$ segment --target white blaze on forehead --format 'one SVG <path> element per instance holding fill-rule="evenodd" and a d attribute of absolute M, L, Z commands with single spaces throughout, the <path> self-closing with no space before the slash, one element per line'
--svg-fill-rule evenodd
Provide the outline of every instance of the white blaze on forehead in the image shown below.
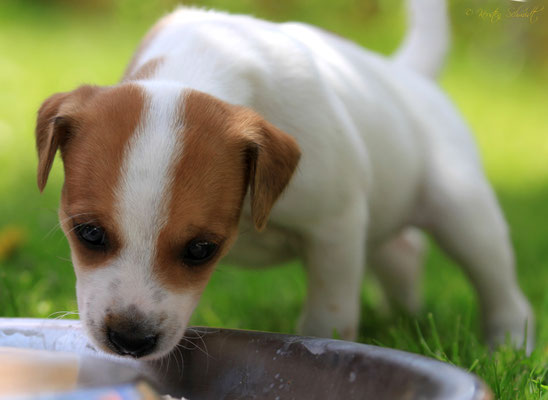
<path fill-rule="evenodd" d="M 156 242 L 159 233 L 167 218 L 168 206 L 174 164 L 182 150 L 181 143 L 177 138 L 182 128 L 181 103 L 182 88 L 166 83 L 158 82 L 138 82 L 145 90 L 145 104 L 140 124 L 125 150 L 121 178 L 117 192 L 117 213 L 119 230 L 122 236 L 122 247 L 119 260 L 116 264 L 127 273 L 124 278 L 134 277 L 136 284 L 146 282 L 150 279 L 154 261 Z"/>

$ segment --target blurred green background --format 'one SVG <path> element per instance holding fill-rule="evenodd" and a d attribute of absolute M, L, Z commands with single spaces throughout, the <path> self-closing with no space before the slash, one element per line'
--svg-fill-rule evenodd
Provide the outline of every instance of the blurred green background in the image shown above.
<path fill-rule="evenodd" d="M 510 224 L 516 252 L 519 279 L 538 316 L 538 348 L 530 359 L 506 347 L 490 356 L 482 344 L 474 293 L 458 268 L 433 245 L 429 254 L 424 283 L 425 311 L 415 318 L 397 312 L 387 313 L 373 279 L 366 280 L 363 293 L 364 310 L 359 340 L 419 352 L 474 370 L 488 381 L 498 398 L 543 398 L 547 396 L 548 326 L 548 78 L 548 5 L 541 1 L 516 2 L 508 1 L 457 0 L 450 2 L 453 37 L 452 46 L 440 82 L 473 128 L 486 168 Z M 57 224 L 56 210 L 63 178 L 60 160 L 56 160 L 45 194 L 39 195 L 35 179 L 36 159 L 33 134 L 36 112 L 42 100 L 56 92 L 70 90 L 83 83 L 109 85 L 117 83 L 131 55 L 148 27 L 177 4 L 171 0 L 132 0 L 30 1 L 3 1 L 0 5 L 0 316 L 47 317 L 58 311 L 76 311 L 74 279 L 68 246 Z M 193 324 L 293 332 L 305 291 L 304 275 L 298 263 L 268 270 L 245 270 L 221 265 L 214 275 L 193 318 Z M 192 4 L 248 14 L 276 21 L 299 20 L 320 26 L 388 55 L 399 45 L 405 31 L 405 8 L 402 1 L 390 0 L 204 0 Z M 519 17 L 509 17 L 509 11 L 521 6 Z M 530 18 L 535 6 L 538 11 Z"/>

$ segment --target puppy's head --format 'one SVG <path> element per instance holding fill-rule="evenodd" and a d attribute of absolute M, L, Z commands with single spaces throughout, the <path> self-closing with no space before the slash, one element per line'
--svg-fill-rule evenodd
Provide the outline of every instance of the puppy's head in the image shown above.
<path fill-rule="evenodd" d="M 56 152 L 59 147 L 64 164 L 65 176 L 59 213 L 62 227 L 69 241 L 77 279 L 77 293 L 80 315 L 93 342 L 105 351 L 136 357 L 156 358 L 165 355 L 180 341 L 192 312 L 218 260 L 227 252 L 235 238 L 244 196 L 249 186 L 253 221 L 259 230 L 265 226 L 270 209 L 291 178 L 300 154 L 296 141 L 248 109 L 228 104 L 203 93 L 162 83 L 126 83 L 105 88 L 84 86 L 72 92 L 57 94 L 47 99 L 39 110 L 36 132 L 38 155 L 38 187 L 43 191 Z"/>

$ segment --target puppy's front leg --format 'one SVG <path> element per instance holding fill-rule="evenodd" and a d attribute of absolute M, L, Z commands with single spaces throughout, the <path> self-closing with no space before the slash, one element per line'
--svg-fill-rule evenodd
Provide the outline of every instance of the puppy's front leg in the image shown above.
<path fill-rule="evenodd" d="M 335 330 L 344 340 L 356 340 L 360 313 L 360 295 L 365 258 L 366 228 L 365 202 L 345 211 L 343 215 L 327 218 L 316 225 L 314 230 L 305 240 L 305 256 L 304 261 L 308 277 L 308 290 L 306 302 L 299 323 L 299 333 L 306 335 L 325 337 L 331 337 Z"/>

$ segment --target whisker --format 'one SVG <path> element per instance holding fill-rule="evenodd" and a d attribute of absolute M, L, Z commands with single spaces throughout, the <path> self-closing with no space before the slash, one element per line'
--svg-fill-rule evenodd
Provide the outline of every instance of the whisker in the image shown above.
<path fill-rule="evenodd" d="M 175 361 L 176 366 L 178 369 L 178 363 L 177 358 L 173 350 L 174 350 L 174 349 L 169 353 L 169 357 L 170 359 L 173 355 L 173 357 Z"/>
<path fill-rule="evenodd" d="M 66 317 L 71 315 L 75 315 L 79 316 L 79 312 L 75 311 L 58 311 L 49 315 L 47 318 L 52 318 L 54 315 L 59 314 L 61 314 L 52 319 L 58 320 Z"/>
<path fill-rule="evenodd" d="M 62 223 L 63 223 L 74 218 L 85 215 L 89 215 L 92 213 L 81 213 L 70 216 L 69 216 L 60 220 L 54 227 L 49 230 L 43 238 L 43 240 L 47 238 L 55 231 L 61 227 Z"/>
<path fill-rule="evenodd" d="M 80 226 L 80 225 L 85 224 L 91 224 L 97 221 L 96 219 L 91 219 L 86 221 L 85 221 L 80 224 L 73 226 L 70 230 L 66 232 L 66 235 L 70 234 L 72 232 Z M 64 239 L 61 237 L 58 242 L 59 242 Z"/>
<path fill-rule="evenodd" d="M 170 363 L 171 353 L 168 353 L 167 358 L 167 366 L 165 372 L 164 378 L 166 378 L 169 371 L 169 367 Z"/>
<path fill-rule="evenodd" d="M 177 377 L 181 378 L 183 376 L 184 364 L 183 357 L 183 353 L 178 344 L 176 347 L 175 345 L 175 350 L 176 350 L 180 360 L 181 360 L 180 367 L 177 363 L 179 370 L 179 376 Z M 177 361 L 177 358 L 176 359 Z"/>
<path fill-rule="evenodd" d="M 67 232 L 67 234 L 70 233 L 79 227 L 80 225 L 85 224 L 90 224 L 97 221 L 95 220 L 97 219 L 91 219 L 86 221 L 81 224 L 76 225 Z"/>
<path fill-rule="evenodd" d="M 195 349 L 196 349 L 197 346 L 193 343 L 192 343 L 194 347 L 190 348 L 192 347 L 187 347 L 181 344 L 178 344 L 177 346 L 185 350 L 191 351 Z M 187 340 L 186 338 L 185 340 Z"/>
<path fill-rule="evenodd" d="M 200 337 L 205 337 L 206 335 L 220 332 L 220 330 L 216 329 L 214 330 L 210 328 L 206 328 L 205 330 L 200 330 L 199 328 L 193 327 L 187 328 L 193 331 L 192 332 L 196 333 L 200 333 L 203 335 Z"/>
<path fill-rule="evenodd" d="M 47 318 L 51 318 L 53 315 L 65 313 L 70 311 L 57 311 L 55 312 L 54 312 L 47 316 Z"/>
<path fill-rule="evenodd" d="M 160 365 L 159 370 L 162 371 L 163 369 L 163 361 L 165 357 L 166 356 L 162 357 L 159 359 L 160 363 Z M 165 379 L 165 375 L 164 373 L 164 377 Z"/>
<path fill-rule="evenodd" d="M 77 228 L 77 227 L 82 224 L 78 224 L 71 228 L 66 234 L 67 235 L 69 234 Z M 84 224 L 88 224 L 92 223 L 96 221 L 96 219 L 91 219 L 81 223 Z M 64 236 L 60 237 L 57 243 L 58 243 L 63 240 Z"/>
<path fill-rule="evenodd" d="M 201 336 L 197 336 L 200 340 L 203 345 L 203 348 L 201 347 L 196 343 L 190 340 L 189 338 L 185 337 L 181 338 L 186 342 L 191 344 L 195 346 L 195 349 L 197 349 L 201 351 L 208 359 L 210 358 L 214 359 L 215 358 L 211 357 L 208 351 L 207 346 L 205 343 L 205 342 Z"/>

